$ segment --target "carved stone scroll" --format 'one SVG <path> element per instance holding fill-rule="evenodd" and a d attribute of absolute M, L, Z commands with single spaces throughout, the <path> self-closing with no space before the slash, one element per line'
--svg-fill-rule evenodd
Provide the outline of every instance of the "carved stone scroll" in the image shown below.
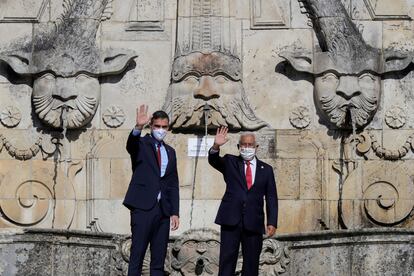
<path fill-rule="evenodd" d="M 361 228 L 383 226 L 391 226 L 400 225 L 406 222 L 414 208 L 414 204 L 412 200 L 414 193 L 413 171 L 414 167 L 412 162 L 391 161 L 374 161 L 368 162 L 360 163 L 356 169 L 347 177 L 343 185 L 343 192 L 341 210 L 343 221 L 347 228 Z"/>
<path fill-rule="evenodd" d="M 82 169 L 83 163 L 76 163 L 68 164 L 68 174 L 69 178 L 65 178 L 65 173 L 61 166 L 52 162 L 39 161 L 25 162 L 15 161 L 21 173 L 16 173 L 15 168 L 5 173 L 0 186 L 0 207 L 2 218 L 13 227 L 32 227 L 55 228 L 69 228 L 72 222 L 75 211 L 75 192 L 72 183 L 73 177 Z"/>

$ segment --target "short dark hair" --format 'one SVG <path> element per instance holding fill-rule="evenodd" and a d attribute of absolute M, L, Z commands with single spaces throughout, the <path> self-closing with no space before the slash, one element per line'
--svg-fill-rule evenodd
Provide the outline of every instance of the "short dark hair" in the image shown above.
<path fill-rule="evenodd" d="M 162 110 L 157 110 L 159 111 L 156 111 L 152 114 L 151 123 L 152 124 L 154 120 L 159 119 L 167 119 L 169 123 L 169 117 L 167 113 Z"/>

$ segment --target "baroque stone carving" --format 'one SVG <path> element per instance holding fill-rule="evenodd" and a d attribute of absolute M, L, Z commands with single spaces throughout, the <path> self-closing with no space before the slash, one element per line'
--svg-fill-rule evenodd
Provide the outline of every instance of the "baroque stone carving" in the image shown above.
<path fill-rule="evenodd" d="M 382 226 L 394 226 L 404 223 L 409 217 L 414 208 L 414 204 L 411 198 L 414 196 L 413 169 L 413 163 L 404 162 L 376 161 L 360 163 L 355 170 L 348 175 L 343 184 L 343 189 L 342 204 L 340 205 L 343 221 L 346 228 L 358 228 Z M 360 189 L 354 188 L 361 185 Z"/>
<path fill-rule="evenodd" d="M 288 247 L 283 246 L 280 242 L 274 239 L 270 238 L 263 239 L 263 245 L 260 257 L 259 266 L 259 275 L 264 276 L 271 276 L 280 275 L 284 273 L 290 261 L 289 251 Z M 242 265 L 242 258 L 240 257 L 238 261 L 238 265 L 236 271 L 236 275 L 241 275 Z"/>
<path fill-rule="evenodd" d="M 290 116 L 289 119 L 290 123 L 296 128 L 301 129 L 306 128 L 310 123 L 309 109 L 307 107 L 303 106 L 299 106 L 292 111 Z"/>
<path fill-rule="evenodd" d="M 59 142 L 56 137 L 52 137 L 49 139 L 45 139 L 40 136 L 35 141 L 30 147 L 26 148 L 20 148 L 15 145 L 8 139 L 2 134 L 0 134 L 0 153 L 3 147 L 8 151 L 9 155 L 19 160 L 28 160 L 34 157 L 40 152 L 42 153 L 44 158 L 53 154 L 57 150 L 59 146 Z"/>
<path fill-rule="evenodd" d="M 118 270 L 120 270 L 123 272 L 119 275 L 127 275 L 127 267 L 124 262 L 130 263 L 129 262 L 131 246 L 132 242 L 131 237 L 127 237 L 126 239 L 119 241 L 119 246 L 120 254 L 122 257 L 123 263 L 120 257 L 116 258 L 116 262 L 121 262 L 117 264 Z M 149 248 L 148 248 L 145 255 L 143 262 L 142 275 L 146 276 L 150 276 L 150 264 L 151 256 Z M 166 258 L 164 266 L 164 271 L 165 275 L 171 275 L 171 244 L 168 244 Z M 183 274 L 178 274 L 181 275 Z"/>
<path fill-rule="evenodd" d="M 263 246 L 262 251 L 260 257 L 260 269 L 259 274 L 265 276 L 270 276 L 283 274 L 286 270 L 287 267 L 290 262 L 289 249 L 283 246 L 275 239 L 268 238 L 263 241 Z"/>
<path fill-rule="evenodd" d="M 383 147 L 381 145 L 377 140 L 377 139 L 373 134 L 362 133 L 357 137 L 358 143 L 356 148 L 358 152 L 362 154 L 366 154 L 371 148 L 379 158 L 387 160 L 397 160 L 405 157 L 410 150 L 411 147 L 414 151 L 413 142 L 414 134 L 409 136 L 401 147 L 397 149 L 390 150 Z"/>
<path fill-rule="evenodd" d="M 127 262 L 129 262 L 130 253 L 131 243 L 132 241 L 130 237 L 123 241 L 122 240 L 121 247 L 121 254 L 123 259 Z"/>
<path fill-rule="evenodd" d="M 108 6 L 113 1 L 105 0 L 65 0 L 64 4 L 65 12 L 53 29 L 36 29 L 33 40 L 27 43 L 17 41 L 11 46 L 12 50 L 0 51 L 0 61 L 7 63 L 16 73 L 25 76 L 30 76 L 34 78 L 32 95 L 34 110 L 44 124 L 57 128 L 78 128 L 86 125 L 93 117 L 99 104 L 100 94 L 99 76 L 116 75 L 123 71 L 136 55 L 130 50 L 108 48 L 102 51 L 96 44 L 96 33 L 101 21 L 108 18 Z"/>
<path fill-rule="evenodd" d="M 68 179 L 66 179 L 66 174 L 61 167 L 51 162 L 39 161 L 23 162 L 18 164 L 20 172 L 16 174 L 15 167 L 11 168 L 5 175 L 1 181 L 0 190 L 0 203 L 1 217 L 14 227 L 26 227 L 69 228 L 72 222 L 75 211 L 75 192 L 72 183 L 73 177 L 81 170 L 83 166 L 81 162 L 70 164 L 68 168 Z"/>
<path fill-rule="evenodd" d="M 121 108 L 117 106 L 109 106 L 105 111 L 102 117 L 105 124 L 109 127 L 115 128 L 120 126 L 124 123 L 125 119 L 125 114 Z"/>
<path fill-rule="evenodd" d="M 171 265 L 174 271 L 179 272 L 175 275 L 217 275 L 218 271 L 219 242 L 220 238 L 219 234 L 217 231 L 210 229 L 195 229 L 184 232 L 175 242 L 172 248 L 172 258 Z"/>
<path fill-rule="evenodd" d="M 16 126 L 20 123 L 21 119 L 21 114 L 20 110 L 16 107 L 12 106 L 8 106 L 1 112 L 0 117 L 0 121 L 6 126 L 11 128 Z"/>
<path fill-rule="evenodd" d="M 383 53 L 379 50 L 368 45 L 363 39 L 361 34 L 350 18 L 340 0 L 299 0 L 305 9 L 307 14 L 311 19 L 322 51 L 314 54 L 303 52 L 285 52 L 278 54 L 290 63 L 296 71 L 313 74 L 315 80 L 314 85 L 315 101 L 318 108 L 327 119 L 338 128 L 361 128 L 368 124 L 376 112 L 381 92 L 381 76 L 386 73 L 403 70 L 410 64 L 411 58 L 401 52 L 388 50 Z"/>
<path fill-rule="evenodd" d="M 268 125 L 256 116 L 248 101 L 243 87 L 241 71 L 241 62 L 236 53 L 235 41 L 230 45 L 224 41 L 230 40 L 232 31 L 225 29 L 224 18 L 229 16 L 222 13 L 222 0 L 191 0 L 192 12 L 190 19 L 180 15 L 183 20 L 179 20 L 179 34 L 189 32 L 190 40 L 178 39 L 175 56 L 172 68 L 171 81 L 163 108 L 171 116 L 171 125 L 173 129 L 194 131 L 196 129 L 215 128 L 221 125 L 227 126 L 232 130 L 256 130 Z M 190 30 L 184 28 L 188 25 L 181 22 L 187 19 L 191 20 Z M 223 40 L 223 36 L 228 37 Z"/>
<path fill-rule="evenodd" d="M 395 129 L 400 128 L 405 124 L 406 120 L 406 116 L 405 111 L 401 108 L 397 106 L 394 106 L 386 112 L 385 116 L 385 120 L 388 126 Z"/>
<path fill-rule="evenodd" d="M 113 274 L 117 276 L 126 276 L 128 273 L 128 267 L 130 252 L 131 241 L 131 237 L 130 236 L 124 237 L 126 236 L 118 236 L 118 235 L 113 238 L 112 244 L 113 243 L 115 242 L 116 246 L 116 250 L 112 255 L 112 260 L 111 269 Z"/>

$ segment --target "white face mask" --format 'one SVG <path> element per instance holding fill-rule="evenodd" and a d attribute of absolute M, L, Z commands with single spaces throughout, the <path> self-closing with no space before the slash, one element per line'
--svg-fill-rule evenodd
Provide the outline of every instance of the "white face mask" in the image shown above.
<path fill-rule="evenodd" d="M 167 131 L 165 129 L 159 128 L 157 129 L 153 129 L 152 132 L 152 136 L 157 140 L 160 142 L 164 139 L 167 134 Z"/>
<path fill-rule="evenodd" d="M 255 156 L 256 152 L 256 148 L 240 148 L 239 152 L 240 152 L 241 157 L 246 161 L 251 161 Z"/>

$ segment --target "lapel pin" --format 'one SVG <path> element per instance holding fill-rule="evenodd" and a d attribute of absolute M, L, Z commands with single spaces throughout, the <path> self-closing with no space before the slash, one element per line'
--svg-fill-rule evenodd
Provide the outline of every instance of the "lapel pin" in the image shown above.
<path fill-rule="evenodd" d="M 264 169 L 264 166 L 261 166 L 261 169 Z"/>

